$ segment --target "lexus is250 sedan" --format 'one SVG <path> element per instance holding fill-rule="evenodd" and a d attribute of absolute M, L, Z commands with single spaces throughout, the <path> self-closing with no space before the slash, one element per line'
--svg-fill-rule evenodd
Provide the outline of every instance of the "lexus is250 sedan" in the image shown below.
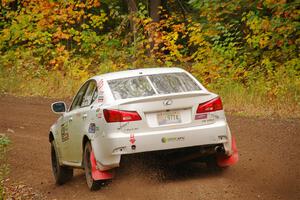
<path fill-rule="evenodd" d="M 234 138 L 231 134 L 224 113 L 221 98 L 217 95 L 209 91 L 190 74 L 181 68 L 148 68 L 104 74 L 92 77 L 81 86 L 68 109 L 64 102 L 54 102 L 51 107 L 54 113 L 60 114 L 59 119 L 50 127 L 49 140 L 51 144 L 51 156 L 53 173 L 57 184 L 63 184 L 73 176 L 73 168 L 84 168 L 88 187 L 92 190 L 99 188 L 100 183 L 113 177 L 112 169 L 119 166 L 122 155 L 154 151 L 162 152 L 171 151 L 186 151 L 186 157 L 194 153 L 193 157 L 210 156 L 218 167 L 226 167 L 237 162 L 238 156 Z"/>

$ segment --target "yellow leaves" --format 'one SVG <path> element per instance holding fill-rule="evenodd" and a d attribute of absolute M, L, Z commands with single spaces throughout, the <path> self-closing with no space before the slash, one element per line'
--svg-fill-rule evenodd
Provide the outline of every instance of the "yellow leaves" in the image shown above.
<path fill-rule="evenodd" d="M 62 71 L 66 70 L 64 68 L 65 63 L 69 60 L 69 56 L 70 56 L 68 51 L 66 50 L 64 45 L 57 44 L 56 47 L 55 51 L 51 53 L 55 56 L 51 59 L 50 59 L 48 64 L 50 69 L 58 71 Z"/>
<path fill-rule="evenodd" d="M 146 49 L 150 49 L 151 48 L 150 44 L 146 44 Z"/>
<path fill-rule="evenodd" d="M 220 74 L 219 72 L 221 69 L 221 67 L 217 65 L 211 64 L 210 65 L 210 60 L 208 60 L 208 63 L 202 63 L 200 62 L 193 66 L 193 70 L 195 74 L 196 73 L 203 82 L 205 84 L 213 83 L 217 81 L 218 78 L 220 78 Z"/>
<path fill-rule="evenodd" d="M 86 24 L 82 24 L 81 27 L 83 29 L 89 29 L 90 27 L 90 26 Z"/>
<path fill-rule="evenodd" d="M 203 38 L 201 34 L 191 34 L 190 38 L 189 40 L 190 44 L 202 46 L 204 46 L 206 43 L 205 39 Z"/>
<path fill-rule="evenodd" d="M 96 27 L 101 29 L 103 28 L 103 24 L 108 20 L 108 18 L 105 13 L 101 12 L 101 14 L 99 15 L 92 15 L 90 18 L 91 27 L 92 25 L 95 29 Z"/>
<path fill-rule="evenodd" d="M 259 41 L 260 48 L 263 48 L 267 46 L 269 42 L 269 37 L 267 36 L 263 36 L 265 37 L 261 37 Z"/>
<path fill-rule="evenodd" d="M 286 2 L 286 0 L 265 0 L 265 3 L 269 6 L 271 6 L 277 4 L 285 4 Z"/>
<path fill-rule="evenodd" d="M 266 19 L 263 19 L 261 23 L 261 28 L 265 31 L 271 30 L 270 29 L 270 21 Z"/>
<path fill-rule="evenodd" d="M 2 29 L 1 34 L 0 36 L 1 40 L 8 40 L 10 37 L 10 33 L 11 35 L 10 30 L 11 29 L 6 28 L 4 29 Z"/>
<path fill-rule="evenodd" d="M 150 18 L 146 18 L 143 20 L 143 24 L 148 24 L 152 22 L 152 19 Z"/>

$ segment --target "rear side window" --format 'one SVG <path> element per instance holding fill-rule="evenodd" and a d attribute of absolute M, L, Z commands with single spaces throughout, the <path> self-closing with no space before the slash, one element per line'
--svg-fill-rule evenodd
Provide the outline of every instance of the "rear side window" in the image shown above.
<path fill-rule="evenodd" d="M 80 89 L 74 99 L 70 108 L 70 111 L 72 111 L 72 110 L 80 108 L 83 98 L 83 97 L 88 86 L 89 82 L 88 82 L 84 84 Z"/>
<path fill-rule="evenodd" d="M 91 81 L 87 89 L 83 98 L 83 100 L 81 104 L 81 107 L 89 106 L 95 99 L 93 97 L 95 93 L 95 90 L 97 90 L 96 82 L 95 81 Z"/>
<path fill-rule="evenodd" d="M 142 97 L 151 96 L 155 94 L 154 90 L 145 76 L 141 76 L 137 77 L 125 78 L 107 81 L 113 94 L 115 99 L 124 99 L 138 97 Z"/>
<path fill-rule="evenodd" d="M 171 73 L 167 74 L 162 74 L 150 75 L 149 77 L 155 88 L 159 94 L 163 94 L 176 93 L 193 91 L 200 90 L 199 86 L 185 73 Z"/>

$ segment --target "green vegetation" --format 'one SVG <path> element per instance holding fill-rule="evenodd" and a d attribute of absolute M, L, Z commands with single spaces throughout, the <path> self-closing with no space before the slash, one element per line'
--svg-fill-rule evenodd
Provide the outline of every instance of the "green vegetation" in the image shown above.
<path fill-rule="evenodd" d="M 300 44 L 299 31 L 299 5 L 298 1 L 276 0 L 170 0 L 166 1 L 156 0 L 114 0 L 110 1 L 104 0 L 68 0 L 3 0 L 1 4 L 0 22 L 0 92 L 18 95 L 36 95 L 58 97 L 72 96 L 82 81 L 96 74 L 133 68 L 169 66 L 180 66 L 194 74 L 206 87 L 222 96 L 226 110 L 243 115 L 300 117 L 300 69 L 299 48 Z"/>
<path fill-rule="evenodd" d="M 7 176 L 8 170 L 8 166 L 6 160 L 7 147 L 8 147 L 10 141 L 9 140 L 5 135 L 0 134 L 0 200 L 4 199 L 4 181 L 6 174 Z"/>

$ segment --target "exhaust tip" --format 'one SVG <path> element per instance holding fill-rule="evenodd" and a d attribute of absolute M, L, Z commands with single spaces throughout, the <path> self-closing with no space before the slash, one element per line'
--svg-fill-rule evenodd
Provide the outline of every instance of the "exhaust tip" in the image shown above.
<path fill-rule="evenodd" d="M 218 153 L 225 153 L 225 150 L 223 145 L 219 145 L 215 147 L 215 152 Z"/>

